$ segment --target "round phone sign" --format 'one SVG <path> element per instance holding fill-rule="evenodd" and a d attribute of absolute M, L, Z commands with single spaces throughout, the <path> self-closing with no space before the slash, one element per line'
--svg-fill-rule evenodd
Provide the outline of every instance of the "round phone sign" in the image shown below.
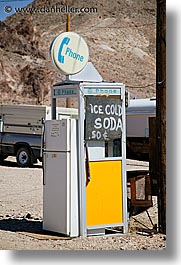
<path fill-rule="evenodd" d="M 50 47 L 50 52 L 52 60 L 57 68 L 64 74 L 68 75 L 71 74 L 75 74 L 81 71 L 86 65 L 88 61 L 89 53 L 88 47 L 85 41 L 82 37 L 77 34 L 73 32 L 64 32 L 56 37 L 53 41 Z"/>

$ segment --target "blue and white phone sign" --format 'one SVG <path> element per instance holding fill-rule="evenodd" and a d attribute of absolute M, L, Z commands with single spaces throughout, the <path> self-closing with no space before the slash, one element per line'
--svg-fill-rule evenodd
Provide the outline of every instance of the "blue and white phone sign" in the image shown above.
<path fill-rule="evenodd" d="M 52 60 L 55 65 L 62 73 L 67 75 L 71 74 L 75 74 L 81 71 L 86 65 L 88 61 L 89 55 L 89 50 L 87 45 L 85 41 L 82 37 L 77 34 L 73 32 L 64 32 L 56 37 L 53 41 L 50 47 L 50 52 Z"/>

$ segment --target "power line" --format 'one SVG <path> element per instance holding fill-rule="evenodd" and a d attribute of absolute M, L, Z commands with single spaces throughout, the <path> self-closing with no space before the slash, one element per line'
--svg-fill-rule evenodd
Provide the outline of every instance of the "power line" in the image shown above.
<path fill-rule="evenodd" d="M 105 28 L 109 30 L 110 29 L 115 29 L 119 30 L 131 28 L 141 28 L 150 26 L 155 25 L 156 28 L 156 23 L 150 23 L 148 24 L 137 25 L 127 26 L 121 26 L 123 27 L 116 25 L 118 26 L 99 26 L 95 25 L 89 26 L 81 25 L 81 28 L 88 28 L 94 30 L 100 30 L 105 29 Z"/>
<path fill-rule="evenodd" d="M 0 0 L 0 3 L 4 3 L 13 2 L 29 2 L 31 0 Z M 32 1 L 33 3 L 33 0 Z"/>
<path fill-rule="evenodd" d="M 152 86 L 155 86 L 157 84 L 155 83 L 149 83 L 151 84 L 141 85 L 126 85 L 127 88 L 144 88 Z"/>
<path fill-rule="evenodd" d="M 138 28 L 147 26 L 152 25 L 156 25 L 156 23 L 154 22 L 152 23 L 151 23 L 139 25 L 126 26 L 122 27 L 116 26 L 99 26 L 101 27 L 97 26 L 99 27 L 95 26 L 95 29 L 110 28 L 122 29 L 127 28 L 140 27 Z M 91 26 L 87 26 L 85 27 L 89 27 Z M 94 27 L 93 25 L 92 27 Z"/>

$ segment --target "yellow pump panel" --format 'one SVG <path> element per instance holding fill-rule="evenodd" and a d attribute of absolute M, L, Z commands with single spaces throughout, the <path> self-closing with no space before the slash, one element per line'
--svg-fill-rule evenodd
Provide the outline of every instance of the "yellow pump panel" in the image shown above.
<path fill-rule="evenodd" d="M 104 160 L 102 161 L 94 161 L 90 162 L 90 170 L 91 180 L 88 185 L 86 189 L 86 221 L 88 227 L 95 226 L 110 224 L 119 224 L 123 222 L 122 184 L 122 160 Z"/>

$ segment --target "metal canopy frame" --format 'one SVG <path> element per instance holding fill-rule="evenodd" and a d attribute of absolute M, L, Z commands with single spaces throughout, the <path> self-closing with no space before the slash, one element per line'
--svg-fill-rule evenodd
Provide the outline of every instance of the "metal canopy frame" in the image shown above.
<path fill-rule="evenodd" d="M 84 129 L 85 111 L 85 107 L 84 101 L 86 96 L 93 95 L 105 95 L 113 97 L 120 97 L 122 101 L 122 105 L 125 106 L 125 86 L 123 83 L 95 82 L 95 83 L 75 81 L 67 81 L 57 83 L 52 87 L 51 94 L 51 99 L 52 119 L 56 119 L 56 99 L 59 98 L 76 97 L 78 100 L 78 157 L 80 158 L 85 156 L 84 152 Z M 128 229 L 128 224 L 127 201 L 127 187 L 126 164 L 126 126 L 125 111 L 125 107 L 123 107 L 123 129 L 121 145 L 122 151 L 122 155 L 120 159 L 122 160 L 122 183 L 123 219 L 123 223 L 115 224 L 117 226 L 123 226 L 123 233 L 127 233 Z M 80 236 L 87 236 L 88 234 L 86 223 L 86 195 L 85 172 L 85 166 L 84 159 L 79 159 L 78 164 L 79 174 L 79 230 Z M 97 229 L 95 227 L 91 227 L 92 231 Z M 115 225 L 110 224 L 109 226 L 113 226 Z M 102 228 L 106 227 L 103 224 Z M 97 231 L 99 232 L 100 226 Z"/>

